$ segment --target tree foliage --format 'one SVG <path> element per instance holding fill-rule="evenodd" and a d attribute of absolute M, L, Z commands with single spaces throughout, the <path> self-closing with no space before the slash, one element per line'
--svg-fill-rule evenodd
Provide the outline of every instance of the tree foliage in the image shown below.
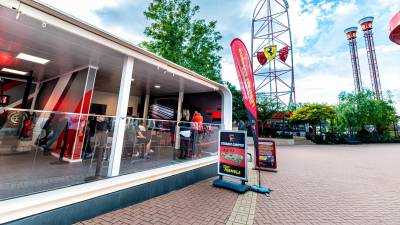
<path fill-rule="evenodd" d="M 287 111 L 285 105 L 281 102 L 269 96 L 264 93 L 258 93 L 257 96 L 257 108 L 258 116 L 259 120 L 264 121 L 271 118 L 272 114 L 276 113 L 277 112 L 285 112 Z"/>
<path fill-rule="evenodd" d="M 289 123 L 294 124 L 305 124 L 307 123 L 314 127 L 324 121 L 326 121 L 330 122 L 336 119 L 336 112 L 335 107 L 323 104 L 319 104 L 313 103 L 315 104 L 308 104 L 304 105 L 293 112 L 292 116 L 289 119 Z"/>
<path fill-rule="evenodd" d="M 337 107 L 338 116 L 338 120 L 339 124 L 342 128 L 349 129 L 350 133 L 357 132 L 365 128 L 366 125 L 373 125 L 379 133 L 383 132 L 387 129 L 390 124 L 396 121 L 396 112 L 391 99 L 383 100 L 375 99 L 372 91 L 364 90 L 358 94 L 352 93 L 348 93 L 342 92 L 339 96 L 339 103 Z"/>
<path fill-rule="evenodd" d="M 196 5 L 193 7 L 190 0 L 154 0 L 147 9 L 144 14 L 148 20 L 152 21 L 151 25 L 145 28 L 144 34 L 151 39 L 148 41 L 144 41 L 141 45 L 150 51 L 163 57 L 184 67 L 194 71 L 208 78 L 217 82 L 222 82 L 221 75 L 221 66 L 220 61 L 222 57 L 217 54 L 223 48 L 219 43 L 222 37 L 220 32 L 216 31 L 216 21 L 207 22 L 204 20 L 193 19 L 200 8 Z"/>
<path fill-rule="evenodd" d="M 232 117 L 233 121 L 237 123 L 240 120 L 246 121 L 247 119 L 247 111 L 243 101 L 243 99 L 241 91 L 234 86 L 234 85 L 228 82 L 225 82 L 225 85 L 228 87 L 232 94 L 232 103 L 233 101 L 232 108 Z"/>
<path fill-rule="evenodd" d="M 259 121 L 264 121 L 271 118 L 272 114 L 279 112 L 286 112 L 284 105 L 269 97 L 265 95 L 258 93 L 257 96 L 257 112 Z M 237 122 L 240 120 L 247 121 L 247 110 L 244 104 L 241 90 L 237 88 L 229 82 L 224 82 L 231 92 L 233 97 L 233 108 L 232 113 L 233 121 Z"/>

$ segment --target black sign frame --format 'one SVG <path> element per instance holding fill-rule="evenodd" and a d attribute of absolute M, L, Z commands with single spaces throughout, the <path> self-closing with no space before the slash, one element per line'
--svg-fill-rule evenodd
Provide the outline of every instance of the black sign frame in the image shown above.
<path fill-rule="evenodd" d="M 226 176 L 239 179 L 243 181 L 248 181 L 248 175 L 247 152 L 247 132 L 239 130 L 220 130 L 218 138 L 218 166 L 217 171 L 219 176 Z M 221 162 L 221 146 L 225 146 L 236 149 L 234 151 L 238 151 L 242 150 L 244 152 L 241 152 L 242 160 L 244 160 L 244 168 L 233 165 L 229 165 L 229 164 L 225 162 Z M 239 142 L 233 142 L 227 143 L 228 140 L 221 140 L 226 139 L 226 135 L 231 136 L 238 137 Z M 238 172 L 243 172 L 245 176 L 237 176 L 233 171 L 232 173 L 224 172 L 223 169 L 224 168 L 226 169 L 228 166 L 230 170 Z"/>

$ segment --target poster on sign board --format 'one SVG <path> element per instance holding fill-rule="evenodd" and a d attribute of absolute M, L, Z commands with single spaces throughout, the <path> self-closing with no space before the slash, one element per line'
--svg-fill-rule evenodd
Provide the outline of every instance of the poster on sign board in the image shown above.
<path fill-rule="evenodd" d="M 247 173 L 246 150 L 247 145 L 246 142 L 247 131 L 220 131 L 219 134 L 218 164 L 218 174 L 224 176 L 228 176 L 236 178 L 247 181 Z"/>
<path fill-rule="evenodd" d="M 276 150 L 275 146 L 275 142 L 271 140 L 259 138 L 258 143 L 258 154 L 255 155 L 258 157 L 256 168 L 259 169 L 276 169 L 277 167 Z"/>

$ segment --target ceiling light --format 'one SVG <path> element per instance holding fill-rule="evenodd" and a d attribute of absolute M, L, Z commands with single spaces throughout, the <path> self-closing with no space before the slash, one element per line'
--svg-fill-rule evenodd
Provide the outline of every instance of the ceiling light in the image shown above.
<path fill-rule="evenodd" d="M 8 66 L 13 64 L 16 60 L 10 53 L 6 52 L 0 51 L 0 65 L 4 66 Z"/>
<path fill-rule="evenodd" d="M 26 75 L 27 73 L 27 72 L 16 70 L 11 69 L 7 68 L 3 68 L 2 70 L 1 68 L 1 71 L 11 73 L 22 75 Z"/>
<path fill-rule="evenodd" d="M 160 85 L 154 85 L 154 89 L 155 88 L 159 89 L 160 87 Z"/>
<path fill-rule="evenodd" d="M 33 62 L 41 64 L 45 64 L 49 62 L 51 60 L 49 60 L 42 58 L 38 57 L 23 53 L 19 53 L 16 57 L 17 58 Z"/>

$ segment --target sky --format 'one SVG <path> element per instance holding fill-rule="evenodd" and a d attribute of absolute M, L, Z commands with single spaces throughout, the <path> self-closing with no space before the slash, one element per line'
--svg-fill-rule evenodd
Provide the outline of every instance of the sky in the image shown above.
<path fill-rule="evenodd" d="M 374 38 L 382 89 L 384 93 L 390 91 L 396 104 L 397 110 L 400 114 L 400 46 L 391 42 L 388 37 L 388 25 L 392 16 L 400 10 L 399 0 L 288 0 L 293 42 L 294 64 L 296 92 L 296 101 L 304 103 L 321 103 L 336 104 L 338 94 L 342 91 L 350 92 L 354 89 L 348 44 L 343 30 L 351 26 L 358 26 L 358 20 L 366 16 L 374 16 Z M 59 9 L 77 18 L 135 44 L 142 42 L 146 37 L 143 33 L 146 26 L 150 24 L 143 14 L 152 0 L 42 0 L 40 1 Z M 197 17 L 208 21 L 217 20 L 217 29 L 223 36 L 221 43 L 224 49 L 220 53 L 222 57 L 222 78 L 238 85 L 237 77 L 229 45 L 232 39 L 238 37 L 242 39 L 250 50 L 251 36 L 251 23 L 253 10 L 259 0 L 192 0 L 192 3 L 200 6 L 200 11 Z M 357 40 L 362 80 L 364 88 L 371 88 L 366 51 L 360 28 Z"/>

